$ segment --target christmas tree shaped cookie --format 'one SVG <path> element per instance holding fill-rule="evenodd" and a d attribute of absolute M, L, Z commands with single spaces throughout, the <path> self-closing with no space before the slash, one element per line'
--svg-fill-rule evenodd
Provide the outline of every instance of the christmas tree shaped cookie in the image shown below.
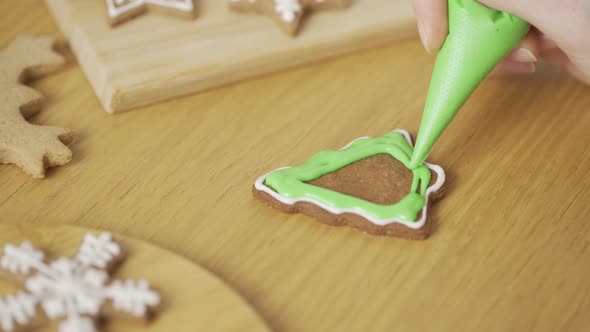
<path fill-rule="evenodd" d="M 427 217 L 428 207 L 442 196 L 445 173 L 441 167 L 427 163 L 413 169 L 408 168 L 413 152 L 411 139 L 407 131 L 397 130 L 380 137 L 374 138 L 362 138 L 354 141 L 340 150 L 319 152 L 304 165 L 279 169 L 261 177 L 256 182 L 253 189 L 254 196 L 278 210 L 288 213 L 304 213 L 330 225 L 347 225 L 373 235 L 396 236 L 411 239 L 425 239 L 430 233 L 432 225 Z"/>

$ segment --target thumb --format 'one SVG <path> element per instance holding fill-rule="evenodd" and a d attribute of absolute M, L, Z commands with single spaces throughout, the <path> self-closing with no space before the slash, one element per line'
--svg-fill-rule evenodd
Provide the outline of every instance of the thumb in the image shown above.
<path fill-rule="evenodd" d="M 477 0 L 482 4 L 495 9 L 504 11 L 522 18 L 533 25 L 544 34 L 553 41 L 569 56 L 580 61 L 586 61 L 590 54 L 590 34 L 586 33 L 590 30 L 590 1 L 583 0 Z"/>

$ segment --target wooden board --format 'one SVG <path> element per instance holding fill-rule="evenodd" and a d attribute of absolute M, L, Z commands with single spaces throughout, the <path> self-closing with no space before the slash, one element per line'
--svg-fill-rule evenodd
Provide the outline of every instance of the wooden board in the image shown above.
<path fill-rule="evenodd" d="M 264 332 L 269 330 L 253 309 L 230 288 L 209 272 L 179 256 L 150 244 L 119 235 L 114 235 L 115 239 L 125 248 L 128 256 L 114 275 L 117 278 L 137 280 L 143 278 L 156 288 L 162 297 L 163 307 L 154 321 L 146 325 L 113 319 L 107 325 L 105 331 L 150 331 L 155 332 L 184 331 L 188 332 L 199 331 L 233 331 L 237 332 L 248 331 Z M 14 226 L 0 225 L 0 256 L 3 246 L 9 243 L 18 245 L 24 241 L 31 241 L 36 247 L 45 251 L 50 259 L 64 256 L 71 257 L 76 253 L 84 235 L 88 231 L 82 228 L 65 226 L 53 227 L 28 225 Z M 0 279 L 0 296 L 14 293 L 21 288 L 16 285 Z M 53 330 L 48 328 L 34 331 L 43 332 Z"/>
<path fill-rule="evenodd" d="M 151 13 L 113 29 L 108 26 L 103 0 L 46 0 L 62 31 L 69 39 L 80 64 L 107 112 L 118 112 L 207 89 L 306 63 L 399 40 L 416 34 L 410 1 L 400 0 L 355 0 L 353 6 L 345 11 L 318 12 L 307 19 L 299 37 L 293 39 L 285 35 L 268 17 L 230 13 L 225 0 L 200 0 L 199 19 L 189 22 Z"/>

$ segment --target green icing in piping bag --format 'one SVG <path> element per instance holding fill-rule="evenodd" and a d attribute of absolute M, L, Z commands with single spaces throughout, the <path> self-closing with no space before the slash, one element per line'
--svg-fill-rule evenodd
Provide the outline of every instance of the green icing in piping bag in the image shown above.
<path fill-rule="evenodd" d="M 474 0 L 448 0 L 449 34 L 437 57 L 422 119 L 414 151 L 410 164 L 410 168 L 421 166 L 442 133 L 452 120 L 458 111 L 481 82 L 506 55 L 521 41 L 528 31 L 530 26 L 523 20 L 507 13 L 491 9 Z"/>

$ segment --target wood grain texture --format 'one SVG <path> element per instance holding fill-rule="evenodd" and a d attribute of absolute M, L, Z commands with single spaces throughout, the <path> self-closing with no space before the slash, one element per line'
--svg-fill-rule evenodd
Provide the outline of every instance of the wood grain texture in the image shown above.
<path fill-rule="evenodd" d="M 266 325 L 251 307 L 229 287 L 208 271 L 175 254 L 144 242 L 119 235 L 113 234 L 114 239 L 124 248 L 127 257 L 112 275 L 117 279 L 146 280 L 160 295 L 162 300 L 161 308 L 154 320 L 145 324 L 141 322 L 122 319 L 111 319 L 103 331 L 126 331 L 130 332 L 143 331 L 161 332 L 170 331 L 216 331 L 239 332 L 243 331 L 262 332 L 269 331 Z M 38 248 L 44 251 L 49 262 L 60 257 L 74 257 L 85 235 L 89 230 L 83 228 L 68 226 L 57 227 L 38 225 L 0 225 L 0 256 L 6 244 L 20 245 L 23 241 L 30 241 Z M 12 294 L 23 289 L 10 280 L 0 280 L 0 294 Z M 41 329 L 34 329 L 38 332 L 56 331 L 55 326 Z"/>
<path fill-rule="evenodd" d="M 301 164 L 321 149 L 335 149 L 360 136 L 377 136 L 395 128 L 405 128 L 416 135 L 433 62 L 417 40 L 344 57 L 145 108 L 111 117 L 104 113 L 79 68 L 72 64 L 68 70 L 33 84 L 49 99 L 45 109 L 32 121 L 44 124 L 59 124 L 75 130 L 74 159 L 69 165 L 50 171 L 45 181 L 32 180 L 13 166 L 0 166 L 0 223 L 13 224 L 28 222 L 49 225 L 71 224 L 106 229 L 150 241 L 187 257 L 218 274 L 248 299 L 275 331 L 516 331 L 588 331 L 590 304 L 590 204 L 590 88 L 549 71 L 533 77 L 486 81 L 456 118 L 429 159 L 445 168 L 448 176 L 447 196 L 430 210 L 435 227 L 432 236 L 425 242 L 370 237 L 347 228 L 329 228 L 305 216 L 278 214 L 252 198 L 249 191 L 256 177 L 280 166 Z M 0 13 L 12 13 L 0 21 L 0 44 L 4 45 L 21 31 L 37 33 L 58 31 L 40 0 L 26 0 L 0 3 Z"/>
<path fill-rule="evenodd" d="M 102 1 L 56 0 L 46 0 L 48 5 L 79 59 L 80 64 L 107 112 L 118 112 L 234 82 L 302 64 L 397 41 L 416 34 L 410 2 L 401 0 L 354 0 L 350 9 L 339 11 L 323 11 L 306 16 L 300 35 L 294 39 L 284 34 L 269 17 L 231 13 L 226 0 L 199 1 L 199 19 L 188 22 L 160 15 L 145 15 L 114 29 L 110 28 L 106 18 L 106 10 Z"/>

